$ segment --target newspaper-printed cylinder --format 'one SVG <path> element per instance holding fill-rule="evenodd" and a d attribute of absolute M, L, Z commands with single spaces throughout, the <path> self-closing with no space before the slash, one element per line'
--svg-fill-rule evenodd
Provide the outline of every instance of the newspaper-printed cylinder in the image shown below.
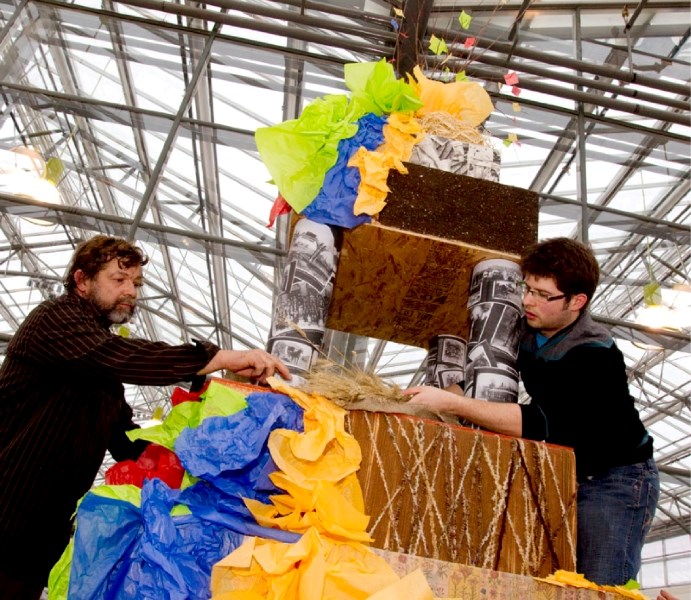
<path fill-rule="evenodd" d="M 464 392 L 466 396 L 498 402 L 518 402 L 518 374 L 516 366 L 519 340 L 519 322 L 523 305 L 518 284 L 522 277 L 518 263 L 503 259 L 489 259 L 478 263 L 472 271 L 468 301 L 470 320 L 466 363 Z"/>
<path fill-rule="evenodd" d="M 455 383 L 463 388 L 465 384 L 464 379 L 467 341 L 459 336 L 447 334 L 434 336 L 429 342 L 429 348 L 427 358 L 424 384 L 444 389 Z"/>
<path fill-rule="evenodd" d="M 275 304 L 270 335 L 267 345 L 267 351 L 282 360 L 293 375 L 302 376 L 307 374 L 316 359 L 322 344 L 339 254 L 342 233 L 340 229 L 303 218 L 296 222 Z"/>

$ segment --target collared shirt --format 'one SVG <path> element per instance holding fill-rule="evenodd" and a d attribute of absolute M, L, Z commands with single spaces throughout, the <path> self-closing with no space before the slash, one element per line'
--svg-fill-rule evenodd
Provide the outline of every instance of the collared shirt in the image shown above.
<path fill-rule="evenodd" d="M 207 341 L 173 346 L 162 342 L 125 338 L 111 333 L 109 326 L 89 302 L 74 294 L 66 294 L 56 299 L 45 301 L 29 314 L 9 343 L 6 357 L 0 370 L 0 570 L 43 581 L 68 542 L 77 501 L 89 490 L 108 449 L 115 460 L 137 458 L 147 443 L 132 443 L 124 433 L 134 427 L 131 409 L 125 400 L 123 383 L 142 385 L 171 385 L 192 379 L 219 350 Z"/>

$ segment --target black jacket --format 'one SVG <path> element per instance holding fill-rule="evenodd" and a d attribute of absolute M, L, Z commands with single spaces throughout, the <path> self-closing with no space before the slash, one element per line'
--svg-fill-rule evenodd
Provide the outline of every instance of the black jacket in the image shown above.
<path fill-rule="evenodd" d="M 0 370 L 0 569 L 18 578 L 45 584 L 48 572 L 66 546 L 71 532 L 71 517 L 78 501 L 91 487 L 107 449 L 116 460 L 138 457 L 147 442 L 131 442 L 124 433 L 134 427 L 132 410 L 125 400 L 123 383 L 142 385 L 168 385 L 190 380 L 219 349 L 207 342 L 176 346 L 139 339 L 127 339 L 114 334 L 89 302 L 73 294 L 66 294 L 56 299 L 45 301 L 29 314 L 9 343 L 6 357 Z"/>
<path fill-rule="evenodd" d="M 523 422 L 523 437 L 568 446 L 574 449 L 578 479 L 593 475 L 612 467 L 643 462 L 652 456 L 652 441 L 641 421 L 629 389 L 623 356 L 606 329 L 593 321 L 589 314 L 584 313 L 571 325 L 550 338 L 542 347 L 538 348 L 535 331 L 525 325 L 519 349 L 518 368 L 526 390 L 532 400 L 530 404 L 521 406 Z"/>

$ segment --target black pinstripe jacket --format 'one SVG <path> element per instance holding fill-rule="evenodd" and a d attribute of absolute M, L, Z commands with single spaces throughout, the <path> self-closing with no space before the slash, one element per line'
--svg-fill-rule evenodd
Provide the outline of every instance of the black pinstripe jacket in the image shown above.
<path fill-rule="evenodd" d="M 71 517 L 78 501 L 91 487 L 107 449 L 116 460 L 138 457 L 147 443 L 129 441 L 124 432 L 134 427 L 131 409 L 125 400 L 123 384 L 168 385 L 191 380 L 219 349 L 209 342 L 173 346 L 160 342 L 125 338 L 111 333 L 109 326 L 89 302 L 74 294 L 66 294 L 44 302 L 31 312 L 12 338 L 0 371 L 0 569 L 14 576 L 41 583 L 66 546 L 71 530 Z"/>

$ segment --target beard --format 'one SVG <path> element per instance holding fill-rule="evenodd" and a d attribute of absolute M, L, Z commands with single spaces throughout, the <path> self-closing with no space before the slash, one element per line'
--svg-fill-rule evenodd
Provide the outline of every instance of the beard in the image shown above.
<path fill-rule="evenodd" d="M 123 324 L 131 320 L 135 311 L 135 300 L 129 297 L 120 297 L 114 302 L 110 303 L 106 302 L 99 297 L 98 293 L 94 292 L 88 296 L 88 300 L 92 303 L 99 313 L 112 324 Z M 129 305 L 127 308 L 123 304 Z"/>
<path fill-rule="evenodd" d="M 135 307 L 133 304 L 130 308 L 114 308 L 105 314 L 106 318 L 113 324 L 122 324 L 126 323 L 130 321 L 135 311 Z"/>

